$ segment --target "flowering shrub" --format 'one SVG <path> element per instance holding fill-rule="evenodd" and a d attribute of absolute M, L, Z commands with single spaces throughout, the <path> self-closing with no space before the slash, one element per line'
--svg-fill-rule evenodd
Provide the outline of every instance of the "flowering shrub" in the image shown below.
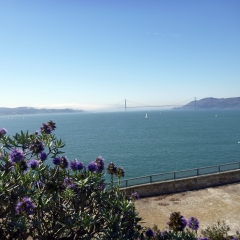
<path fill-rule="evenodd" d="M 155 227 L 153 229 L 149 228 L 145 231 L 145 236 L 146 234 L 147 239 L 162 240 L 197 240 L 197 231 L 199 227 L 199 223 L 197 218 L 193 217 L 191 217 L 188 221 L 179 213 L 181 212 L 174 212 L 170 214 L 169 221 L 167 224 L 169 229 L 168 230 L 160 231 L 157 226 L 153 226 Z"/>
<path fill-rule="evenodd" d="M 86 166 L 81 162 L 76 159 L 69 161 L 63 154 L 62 149 L 66 144 L 52 135 L 57 125 L 51 121 L 40 126 L 40 130 L 31 135 L 29 132 L 17 134 L 12 137 L 8 136 L 5 128 L 0 128 L 0 233 L 1 239 L 25 239 L 29 238 L 41 240 L 50 239 L 134 239 L 141 237 L 141 233 L 142 228 L 139 224 L 140 219 L 135 211 L 134 200 L 138 198 L 137 192 L 128 197 L 123 192 L 119 190 L 119 185 L 115 186 L 112 181 L 111 185 L 107 187 L 104 178 L 104 159 L 100 156 Z M 111 162 L 107 168 L 107 172 L 111 175 L 111 179 L 115 176 L 119 179 L 125 174 L 122 168 L 118 168 Z M 51 160 L 52 158 L 53 167 L 44 163 L 46 159 Z"/>
<path fill-rule="evenodd" d="M 180 212 L 175 212 L 170 214 L 168 225 L 168 229 L 166 230 L 160 231 L 157 226 L 154 226 L 153 229 L 149 228 L 145 229 L 145 235 L 147 239 L 152 240 L 229 240 L 231 239 L 236 240 L 240 240 L 240 235 L 238 231 L 236 232 L 236 236 L 232 237 L 228 236 L 228 232 L 230 229 L 228 225 L 224 222 L 217 222 L 217 224 L 214 224 L 201 231 L 201 237 L 198 237 L 197 231 L 199 228 L 199 220 L 195 217 L 191 217 L 187 220 L 182 216 Z"/>

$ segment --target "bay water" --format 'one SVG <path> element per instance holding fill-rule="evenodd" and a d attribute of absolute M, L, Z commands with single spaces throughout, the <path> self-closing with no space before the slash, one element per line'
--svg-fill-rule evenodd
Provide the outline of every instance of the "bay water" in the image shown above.
<path fill-rule="evenodd" d="M 8 131 L 9 136 L 21 131 L 25 131 L 34 132 L 40 128 L 41 124 L 53 120 L 56 124 L 57 128 L 54 134 L 65 142 L 64 155 L 70 160 L 76 158 L 87 166 L 89 162 L 93 160 L 100 155 L 105 158 L 105 164 L 112 162 L 125 170 L 125 179 L 135 177 L 174 171 L 222 164 L 236 162 L 240 161 L 240 123 L 240 111 L 229 110 L 203 111 L 148 111 L 96 113 L 47 114 L 31 115 L 22 115 L 0 116 L 0 128 L 5 127 Z M 52 165 L 52 159 L 48 159 L 47 163 Z M 144 118 L 147 112 L 148 119 Z"/>

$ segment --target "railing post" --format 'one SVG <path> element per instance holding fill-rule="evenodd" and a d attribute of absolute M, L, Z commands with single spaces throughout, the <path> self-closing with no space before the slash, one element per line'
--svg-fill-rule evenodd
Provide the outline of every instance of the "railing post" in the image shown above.
<path fill-rule="evenodd" d="M 150 183 L 152 183 L 152 176 L 150 176 Z"/>

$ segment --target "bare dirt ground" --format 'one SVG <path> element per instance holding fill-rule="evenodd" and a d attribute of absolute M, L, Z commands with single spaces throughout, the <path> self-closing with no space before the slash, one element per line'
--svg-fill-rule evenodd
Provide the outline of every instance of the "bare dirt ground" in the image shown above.
<path fill-rule="evenodd" d="M 136 209 L 139 214 L 139 216 L 143 218 L 143 225 L 147 227 L 152 227 L 156 224 L 160 230 L 166 229 L 170 214 L 171 212 L 180 212 L 187 219 L 190 217 L 198 217 L 200 224 L 200 230 L 212 225 L 218 221 L 224 220 L 230 227 L 229 235 L 235 235 L 236 231 L 240 231 L 240 183 L 232 184 L 215 187 L 173 194 L 154 196 L 156 197 L 140 198 L 135 203 Z"/>

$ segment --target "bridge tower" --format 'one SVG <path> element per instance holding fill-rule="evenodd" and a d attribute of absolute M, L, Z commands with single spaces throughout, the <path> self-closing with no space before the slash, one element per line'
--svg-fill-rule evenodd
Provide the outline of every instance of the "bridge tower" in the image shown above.
<path fill-rule="evenodd" d="M 196 109 L 196 96 L 195 98 L 195 111 Z"/>
<path fill-rule="evenodd" d="M 126 104 L 126 98 L 125 100 L 125 112 L 127 107 Z"/>

